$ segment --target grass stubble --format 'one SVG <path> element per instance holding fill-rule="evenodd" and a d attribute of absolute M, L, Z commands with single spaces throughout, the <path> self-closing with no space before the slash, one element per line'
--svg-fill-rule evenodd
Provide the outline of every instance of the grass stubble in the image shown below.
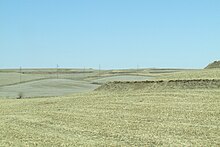
<path fill-rule="evenodd" d="M 206 88 L 200 85 L 195 88 L 178 87 L 178 83 L 175 87 L 171 86 L 164 88 L 162 87 L 157 89 L 135 88 L 132 84 L 132 90 L 119 85 L 119 90 L 103 89 L 92 92 L 74 94 L 67 96 L 61 96 L 44 98 L 24 99 L 0 99 L 0 146 L 220 146 L 220 90 L 218 87 Z M 187 79 L 219 79 L 219 70 L 204 70 L 202 71 L 193 71 L 179 72 L 162 76 L 158 79 L 170 80 Z"/>
<path fill-rule="evenodd" d="M 220 90 L 197 90 L 171 90 L 146 92 L 142 91 L 130 92 L 109 92 L 103 91 L 84 94 L 77 94 L 66 97 L 62 97 L 39 99 L 0 100 L 0 142 L 1 146 L 80 146 L 147 146 L 167 146 L 171 145 L 178 146 L 220 146 L 220 115 L 219 100 Z"/>

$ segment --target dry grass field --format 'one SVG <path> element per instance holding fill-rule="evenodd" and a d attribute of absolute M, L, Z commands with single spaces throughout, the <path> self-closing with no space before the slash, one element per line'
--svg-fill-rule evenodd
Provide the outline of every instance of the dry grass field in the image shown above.
<path fill-rule="evenodd" d="M 58 96 L 62 96 L 82 92 L 88 92 L 93 90 L 99 86 L 99 85 L 104 84 L 111 81 L 137 81 L 150 79 L 154 77 L 160 76 L 157 74 L 151 74 L 155 69 L 139 69 L 138 71 L 133 69 L 115 70 L 102 70 L 100 71 L 92 69 L 62 69 L 55 70 L 57 69 L 22 69 L 21 71 L 18 69 L 14 69 L 0 70 L 0 98 L 16 98 L 20 92 L 24 95 L 22 96 L 30 98 L 33 97 Z M 173 72 L 173 70 L 158 70 L 157 68 L 156 72 L 166 72 L 168 71 Z"/>
<path fill-rule="evenodd" d="M 197 86 L 193 88 L 185 86 L 184 88 L 179 83 L 175 87 L 162 85 L 157 89 L 141 88 L 137 86 L 138 82 L 127 82 L 128 86 L 123 86 L 123 81 L 116 91 L 109 88 L 100 88 L 96 91 L 73 94 L 67 96 L 63 96 L 28 99 L 0 99 L 0 146 L 220 146 L 220 90 L 218 86 L 210 86 L 209 88 L 201 86 Z M 217 70 L 203 70 L 199 75 L 199 71 L 189 71 L 166 74 L 160 77 L 161 79 L 170 80 L 166 77 L 175 77 L 172 79 L 178 79 L 177 77 L 184 76 L 180 79 L 187 79 L 192 75 L 198 79 L 219 79 Z"/>

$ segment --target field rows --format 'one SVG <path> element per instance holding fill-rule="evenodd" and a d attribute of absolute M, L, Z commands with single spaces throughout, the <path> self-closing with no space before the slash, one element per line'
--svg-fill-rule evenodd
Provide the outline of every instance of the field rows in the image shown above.
<path fill-rule="evenodd" d="M 129 146 L 134 145 L 138 146 L 153 145 L 202 146 L 216 146 L 220 145 L 220 127 L 220 110 L 219 106 L 220 102 L 219 96 L 220 90 L 209 91 L 191 90 L 186 91 L 182 90 L 177 92 L 172 91 L 144 93 L 130 93 L 124 94 L 95 92 L 87 94 L 77 94 L 72 96 L 50 99 L 38 99 L 8 100 L 1 100 L 0 115 L 1 119 L 0 128 L 2 128 L 0 132 L 0 138 L 4 138 L 0 143 L 4 145 L 47 145 L 51 146 L 80 145 L 96 146 L 115 145 Z"/>

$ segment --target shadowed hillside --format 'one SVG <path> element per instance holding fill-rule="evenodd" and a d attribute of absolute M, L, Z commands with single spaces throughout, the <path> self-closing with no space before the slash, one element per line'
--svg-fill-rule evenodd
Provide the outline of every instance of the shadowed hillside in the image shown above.
<path fill-rule="evenodd" d="M 193 80 L 170 80 L 166 81 L 162 80 L 156 81 L 139 81 L 131 82 L 133 81 L 122 82 L 120 81 L 110 82 L 96 89 L 96 91 L 123 91 L 121 92 L 126 91 L 145 90 L 158 90 L 177 89 L 211 89 L 220 88 L 220 80 L 218 80 L 212 79 L 214 80 L 208 79 L 197 79 Z"/>
<path fill-rule="evenodd" d="M 220 68 L 220 61 L 214 61 L 214 62 L 209 64 L 205 69 L 219 68 Z"/>

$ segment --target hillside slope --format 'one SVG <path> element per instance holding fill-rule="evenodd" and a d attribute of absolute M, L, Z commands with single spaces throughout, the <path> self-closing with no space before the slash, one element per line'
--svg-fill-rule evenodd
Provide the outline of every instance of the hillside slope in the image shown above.
<path fill-rule="evenodd" d="M 16 98 L 20 92 L 22 92 L 24 97 L 36 97 L 55 96 L 59 96 L 71 94 L 75 93 L 92 91 L 98 87 L 98 85 L 94 84 L 90 84 L 89 82 L 81 81 L 66 79 L 44 79 L 42 80 L 38 80 L 20 84 L 18 84 L 7 86 L 0 87 L 0 97 L 5 98 Z"/>
<path fill-rule="evenodd" d="M 219 68 L 220 68 L 220 61 L 214 61 L 214 62 L 209 64 L 205 69 Z"/>
<path fill-rule="evenodd" d="M 202 79 L 196 79 L 194 80 L 171 80 L 165 81 L 161 80 L 157 81 L 139 81 L 131 82 L 133 81 L 127 82 L 119 82 L 121 81 L 115 82 L 110 82 L 105 84 L 100 87 L 97 88 L 96 91 L 108 91 L 119 92 L 138 91 L 149 91 L 154 90 L 159 91 L 163 90 L 186 89 L 219 89 L 220 87 L 220 80 Z"/>

